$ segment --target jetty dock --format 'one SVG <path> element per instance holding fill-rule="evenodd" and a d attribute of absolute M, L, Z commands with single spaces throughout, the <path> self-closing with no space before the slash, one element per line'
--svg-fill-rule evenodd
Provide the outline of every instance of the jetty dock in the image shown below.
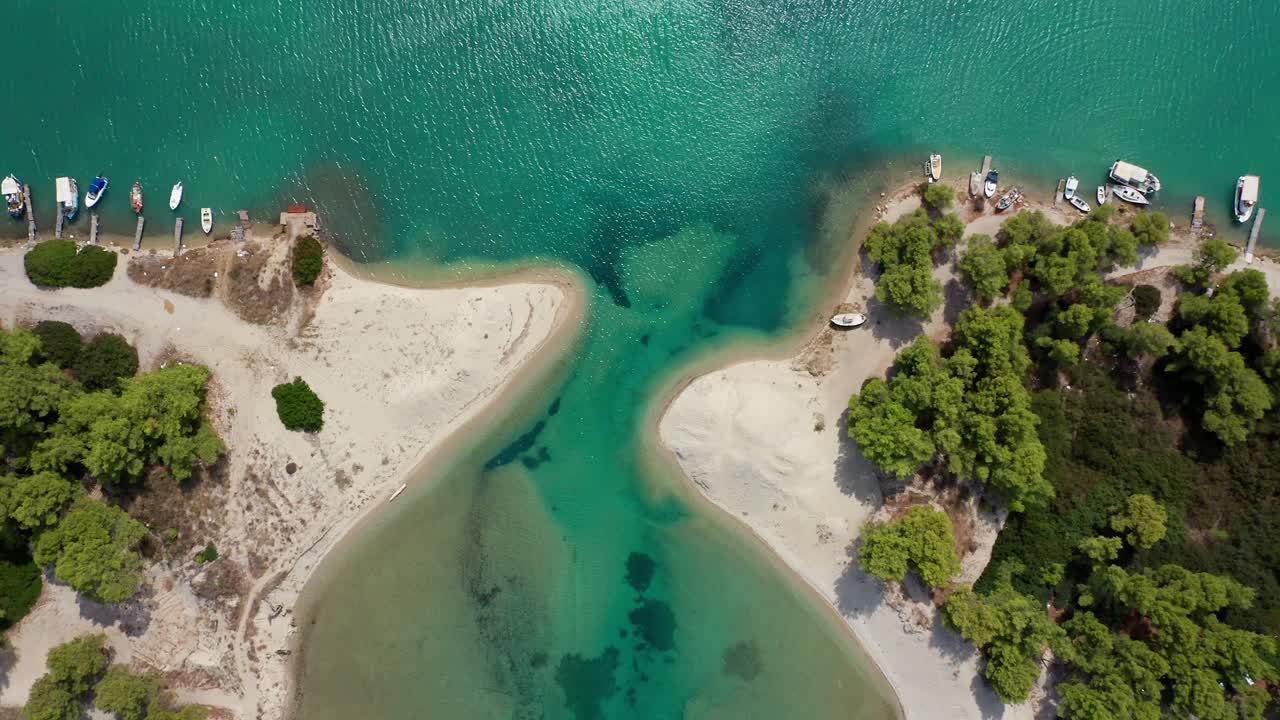
<path fill-rule="evenodd" d="M 174 239 L 174 256 L 176 257 L 181 254 L 182 246 L 183 218 L 179 217 L 175 220 Z"/>
<path fill-rule="evenodd" d="M 979 172 L 970 176 L 969 190 L 972 197 L 982 200 L 983 184 L 992 164 L 992 155 L 985 155 Z"/>
<path fill-rule="evenodd" d="M 1203 219 L 1205 200 L 1205 196 L 1196 196 L 1194 203 L 1192 217 L 1190 228 L 1193 234 L 1198 234 L 1203 227 Z"/>
<path fill-rule="evenodd" d="M 1061 208 L 1065 198 L 1065 190 L 1066 180 L 1061 177 L 1058 181 L 1055 192 L 1054 203 L 1054 208 Z"/>
<path fill-rule="evenodd" d="M 1245 253 L 1245 262 L 1252 263 L 1254 259 L 1254 249 L 1259 237 L 1266 211 L 1265 208 L 1259 208 L 1250 233 Z"/>
<path fill-rule="evenodd" d="M 22 191 L 24 196 L 28 225 L 28 238 L 29 242 L 34 243 L 36 238 L 36 227 L 35 214 L 33 206 L 30 185 L 23 185 Z"/>
<path fill-rule="evenodd" d="M 251 224 L 247 210 L 242 209 L 237 212 L 238 220 L 237 224 L 233 229 L 233 238 L 238 243 L 245 241 L 245 233 Z"/>
<path fill-rule="evenodd" d="M 145 222 L 144 217 L 140 215 L 138 215 L 135 231 L 135 240 L 133 250 L 137 251 L 141 249 L 142 240 Z"/>
<path fill-rule="evenodd" d="M 99 231 L 99 217 L 97 213 L 90 213 L 90 236 L 89 243 L 96 245 Z"/>
<path fill-rule="evenodd" d="M 55 239 L 63 239 L 63 233 L 65 218 L 64 209 L 61 202 L 55 204 L 56 211 L 55 228 Z"/>

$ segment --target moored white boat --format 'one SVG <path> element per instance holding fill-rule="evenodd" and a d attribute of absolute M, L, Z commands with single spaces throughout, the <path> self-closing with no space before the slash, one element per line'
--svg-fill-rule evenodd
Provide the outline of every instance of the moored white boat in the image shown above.
<path fill-rule="evenodd" d="M 1150 203 L 1149 199 L 1132 187 L 1126 186 L 1114 186 L 1113 193 L 1120 199 L 1133 204 L 1146 206 Z"/>
<path fill-rule="evenodd" d="M 842 313 L 833 316 L 830 321 L 834 326 L 845 328 L 852 328 L 860 326 L 866 322 L 867 316 L 861 313 Z"/>
<path fill-rule="evenodd" d="M 182 183 L 178 182 L 172 187 L 169 203 L 171 210 L 176 210 L 181 203 L 183 191 Z"/>
<path fill-rule="evenodd" d="M 135 181 L 130 192 L 130 200 L 132 209 L 136 214 L 140 214 L 143 209 L 143 190 L 139 182 Z"/>
<path fill-rule="evenodd" d="M 998 187 L 998 171 L 992 169 L 987 176 L 984 185 L 984 195 L 987 199 L 993 197 Z"/>
<path fill-rule="evenodd" d="M 206 235 L 210 234 L 212 229 L 213 219 L 211 208 L 201 208 L 201 226 L 203 231 Z"/>
<path fill-rule="evenodd" d="M 1096 195 L 1099 206 L 1103 205 L 1106 203 L 1109 193 L 1109 188 L 1105 185 L 1098 186 Z"/>
<path fill-rule="evenodd" d="M 1252 214 L 1260 193 L 1260 177 L 1255 175 L 1245 175 L 1238 179 L 1235 197 L 1235 212 L 1237 221 L 1241 223 L 1247 222 Z"/>
<path fill-rule="evenodd" d="M 1109 175 L 1112 180 L 1122 185 L 1131 187 L 1144 194 L 1158 193 L 1162 186 L 1160 180 L 1152 173 L 1143 168 L 1118 159 L 1110 168 Z"/>
<path fill-rule="evenodd" d="M 929 168 L 930 179 L 935 182 L 940 180 L 942 171 L 942 155 L 934 153 L 930 155 Z"/>
<path fill-rule="evenodd" d="M 1070 200 L 1071 205 L 1081 212 L 1088 214 L 1092 209 L 1088 203 L 1078 196 L 1072 196 Z"/>
<path fill-rule="evenodd" d="M 1069 176 L 1066 181 L 1064 192 L 1064 199 L 1071 200 L 1075 195 L 1079 181 L 1075 176 Z"/>
<path fill-rule="evenodd" d="M 12 218 L 20 218 L 24 212 L 25 206 L 21 182 L 14 175 L 10 174 L 0 181 L 0 193 L 2 193 L 7 206 L 8 212 Z"/>
<path fill-rule="evenodd" d="M 86 192 L 85 199 L 85 207 L 92 208 L 100 201 L 108 186 L 109 180 L 105 177 L 99 176 L 94 178 Z"/>
<path fill-rule="evenodd" d="M 55 179 L 56 201 L 61 208 L 66 219 L 73 220 L 78 213 L 79 201 L 77 184 L 74 178 L 66 177 L 59 177 Z"/>

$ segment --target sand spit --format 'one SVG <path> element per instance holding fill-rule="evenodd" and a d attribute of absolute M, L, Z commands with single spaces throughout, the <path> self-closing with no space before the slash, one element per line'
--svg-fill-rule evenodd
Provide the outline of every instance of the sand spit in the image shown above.
<path fill-rule="evenodd" d="M 89 630 L 105 630 L 122 660 L 165 673 L 184 701 L 206 703 L 225 709 L 224 717 L 278 719 L 286 712 L 294 602 L 316 566 L 364 514 L 383 506 L 402 483 L 418 480 L 417 465 L 453 432 L 488 408 L 536 357 L 558 357 L 573 345 L 585 305 L 581 284 L 568 272 L 525 273 L 488 286 L 427 289 L 397 287 L 362 279 L 330 262 L 316 290 L 298 293 L 276 281 L 287 271 L 287 243 L 276 237 L 237 257 L 234 247 L 213 245 L 205 274 L 215 281 L 211 294 L 201 282 L 172 282 L 200 298 L 140 284 L 121 266 L 109 284 L 92 290 L 40 290 L 25 279 L 20 251 L 0 251 L 0 321 L 6 327 L 50 318 L 70 322 L 82 331 L 119 332 L 138 347 L 144 369 L 187 359 L 213 369 L 210 397 L 214 425 L 228 446 L 228 458 L 192 487 L 155 496 L 186 535 L 164 546 L 161 558 L 149 566 L 147 587 L 138 599 L 116 609 L 80 600 L 67 588 L 47 583 L 39 606 L 7 635 L 12 648 L 0 694 L 0 706 L 20 706 L 42 670 L 47 648 Z M 276 416 L 270 388 L 301 375 L 327 403 L 324 429 L 313 435 L 285 431 Z M 242 319 L 253 310 L 227 301 L 249 266 L 257 274 L 258 306 L 273 310 L 259 325 Z M 203 568 L 193 562 L 194 551 L 214 542 L 221 557 Z M 152 254 L 148 271 L 167 270 L 170 264 Z M 167 529 L 159 519 L 151 525 L 157 537 Z M 201 271 L 184 265 L 183 272 L 193 277 Z"/>

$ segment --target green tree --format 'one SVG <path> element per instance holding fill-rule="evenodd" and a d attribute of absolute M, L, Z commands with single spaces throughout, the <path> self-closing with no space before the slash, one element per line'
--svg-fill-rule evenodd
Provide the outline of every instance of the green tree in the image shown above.
<path fill-rule="evenodd" d="M 921 195 L 923 205 L 936 212 L 940 212 L 951 207 L 954 202 L 954 191 L 948 186 L 938 183 L 927 183 L 922 186 Z"/>
<path fill-rule="evenodd" d="M 291 268 L 295 284 L 300 287 L 313 285 L 322 270 L 323 264 L 323 246 L 312 236 L 305 236 L 297 239 L 293 247 Z"/>
<path fill-rule="evenodd" d="M 311 432 L 318 432 L 323 426 L 324 403 L 301 377 L 296 377 L 293 382 L 278 385 L 273 388 L 272 395 L 276 402 L 277 413 L 281 421 L 287 429 Z"/>
<path fill-rule="evenodd" d="M 949 246 L 955 245 L 964 236 L 965 224 L 955 213 L 940 216 L 932 221 L 931 226 L 942 245 Z"/>
<path fill-rule="evenodd" d="M 112 665 L 96 686 L 94 704 L 100 710 L 111 713 L 119 720 L 145 720 L 150 717 L 149 712 L 152 708 L 158 709 L 162 688 L 161 684 L 152 676 L 142 676 L 131 673 L 128 668 L 122 665 Z"/>
<path fill-rule="evenodd" d="M 72 366 L 73 373 L 88 390 L 114 389 L 120 379 L 135 376 L 139 367 L 137 350 L 119 335 L 104 333 L 96 336 L 86 344 Z"/>
<path fill-rule="evenodd" d="M 1084 337 L 1089 331 L 1094 318 L 1094 311 L 1085 304 L 1074 304 L 1060 311 L 1054 316 L 1056 333 L 1062 338 L 1075 340 Z"/>
<path fill-rule="evenodd" d="M 1011 304 L 1017 311 L 1025 313 L 1031 308 L 1034 298 L 1032 291 L 1027 283 L 1020 283 L 1011 296 Z"/>
<path fill-rule="evenodd" d="M 1162 358 L 1175 346 L 1177 341 L 1171 332 L 1163 325 L 1156 323 L 1136 322 L 1126 330 L 1123 336 L 1123 344 L 1127 355 L 1132 359 L 1137 359 L 1141 357 Z"/>
<path fill-rule="evenodd" d="M 927 317 L 942 304 L 942 285 L 933 278 L 930 266 L 912 265 L 899 265 L 884 270 L 876 284 L 876 298 L 900 312 L 921 317 Z"/>
<path fill-rule="evenodd" d="M 1180 323 L 1188 327 L 1201 326 L 1220 339 L 1229 348 L 1237 347 L 1248 332 L 1249 324 L 1245 309 L 1234 295 L 1221 293 L 1212 297 L 1201 295 L 1184 294 L 1179 300 L 1177 312 Z"/>
<path fill-rule="evenodd" d="M 1150 318 L 1160 307 L 1162 296 L 1159 289 L 1151 285 L 1142 284 L 1135 287 L 1132 292 L 1135 302 L 1135 314 L 1142 319 Z"/>
<path fill-rule="evenodd" d="M 981 299 L 990 300 L 1003 294 L 1010 281 L 1003 254 L 988 235 L 975 235 L 969 239 L 967 251 L 959 260 L 958 267 L 964 281 Z"/>
<path fill-rule="evenodd" d="M 70 509 L 60 523 L 36 536 L 34 555 L 36 563 L 42 566 L 53 565 L 56 577 L 87 597 L 107 603 L 119 603 L 133 597 L 141 581 L 141 560 L 135 549 L 146 533 L 145 528 L 122 511 L 97 500 L 81 497 Z"/>
<path fill-rule="evenodd" d="M 29 530 L 36 530 L 56 524 L 62 512 L 79 494 L 79 486 L 50 472 L 42 472 L 33 475 L 16 479 L 13 483 L 10 493 L 12 508 L 9 516 L 23 528 Z"/>
<path fill-rule="evenodd" d="M 1229 350 L 1221 339 L 1213 335 L 1204 327 L 1198 325 L 1179 336 L 1179 354 L 1167 367 L 1168 371 L 1181 373 L 1204 388 L 1202 426 L 1229 446 L 1241 442 L 1247 437 L 1254 424 L 1272 405 L 1272 398 L 1268 387 L 1256 373 L 1248 367 L 1240 354 Z"/>
<path fill-rule="evenodd" d="M 1076 364 L 1080 358 L 1080 348 L 1076 341 L 1065 339 L 1057 339 L 1047 336 L 1041 336 L 1036 339 L 1035 346 L 1044 352 L 1046 358 L 1056 366 L 1064 367 Z"/>
<path fill-rule="evenodd" d="M 53 681 L 66 688 L 77 696 L 84 694 L 92 687 L 95 679 L 106 669 L 108 660 L 105 634 L 88 634 L 54 647 L 49 651 L 46 661 L 49 676 Z"/>
<path fill-rule="evenodd" d="M 1138 243 L 1144 245 L 1158 245 L 1164 243 L 1168 238 L 1169 222 L 1167 216 L 1161 212 L 1140 212 L 1134 218 L 1130 228 Z"/>
<path fill-rule="evenodd" d="M 1150 494 L 1134 494 L 1127 498 L 1124 510 L 1111 518 L 1110 525 L 1114 531 L 1124 533 L 1126 541 L 1133 547 L 1140 549 L 1148 549 L 1165 537 L 1167 530 L 1168 513 Z"/>
<path fill-rule="evenodd" d="M 0 330 L 0 441 L 9 452 L 43 433 L 48 424 L 56 420 L 59 408 L 79 392 L 78 386 L 51 363 L 37 363 L 36 357 L 40 346 L 38 338 L 30 332 L 22 329 L 10 331 Z"/>
<path fill-rule="evenodd" d="M 1226 277 L 1221 284 L 1220 294 L 1224 296 L 1229 296 L 1237 300 L 1250 316 L 1257 317 L 1264 314 L 1267 309 L 1270 298 L 1269 289 L 1265 274 L 1255 269 L 1246 269 L 1233 272 Z"/>
<path fill-rule="evenodd" d="M 898 219 L 893 225 L 882 222 L 873 227 L 864 244 L 869 258 L 880 265 L 881 275 L 877 282 L 876 296 L 896 311 L 925 317 L 942 304 L 941 284 L 933 279 L 931 254 L 934 249 L 946 244 L 922 209 Z"/>
<path fill-rule="evenodd" d="M 904 516 L 894 521 L 869 523 L 863 533 L 863 544 L 859 552 L 859 561 L 865 571 L 883 579 L 901 582 L 909 568 L 914 568 L 926 583 L 936 587 L 945 585 L 961 568 L 955 545 L 955 539 L 950 519 L 945 513 L 927 506 L 917 506 L 908 511 Z"/>
<path fill-rule="evenodd" d="M 1238 256 L 1238 251 L 1224 241 L 1215 239 L 1206 241 L 1199 246 L 1195 253 L 1195 262 L 1191 265 L 1175 267 L 1174 273 L 1177 278 L 1189 285 L 1202 287 L 1207 285 L 1211 277 L 1232 264 Z"/>
<path fill-rule="evenodd" d="M 40 349 L 39 356 L 43 359 L 56 365 L 61 368 L 70 368 L 81 352 L 82 344 L 82 338 L 76 329 L 68 323 L 58 321 L 46 320 L 40 322 L 32 328 L 32 332 L 40 341 Z"/>
<path fill-rule="evenodd" d="M 1019 593 L 1006 581 L 991 595 L 979 595 L 964 585 L 948 597 L 942 611 L 947 624 L 985 653 L 988 662 L 984 674 L 1002 701 L 1012 704 L 1025 702 L 1040 673 L 1040 660 L 1046 647 L 1061 655 L 1069 652 L 1065 632 L 1052 621 L 1043 607 L 1032 597 Z"/>
<path fill-rule="evenodd" d="M 38 244 L 24 256 L 24 265 L 27 276 L 33 284 L 50 287 L 67 287 L 90 288 L 105 284 L 113 275 L 117 259 L 116 254 L 97 246 L 87 245 L 78 252 L 74 240 L 49 240 Z"/>
<path fill-rule="evenodd" d="M 37 679 L 32 687 L 27 701 L 20 714 L 20 720 L 80 720 L 82 711 L 78 696 L 46 674 Z"/>
<path fill-rule="evenodd" d="M 1119 538 L 1114 538 L 1098 536 L 1094 536 L 1083 539 L 1079 544 L 1080 551 L 1096 565 L 1103 565 L 1115 561 L 1123 547 L 1123 541 Z"/>

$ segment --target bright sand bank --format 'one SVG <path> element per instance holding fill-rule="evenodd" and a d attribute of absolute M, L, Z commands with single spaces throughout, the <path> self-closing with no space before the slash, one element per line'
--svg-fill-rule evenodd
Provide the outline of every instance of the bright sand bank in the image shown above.
<path fill-rule="evenodd" d="M 203 572 L 188 555 L 150 566 L 148 586 L 137 600 L 117 609 L 80 600 L 66 587 L 48 583 L 39 605 L 7 635 L 13 651 L 0 695 L 0 705 L 20 706 L 42 670 L 47 648 L 88 631 L 107 631 L 119 659 L 164 672 L 184 700 L 221 706 L 237 718 L 281 718 L 286 706 L 294 602 L 315 568 L 364 514 L 384 506 L 397 488 L 422 476 L 420 465 L 452 433 L 497 403 L 501 394 L 532 366 L 559 357 L 573 345 L 585 305 L 580 283 L 567 272 L 520 273 L 487 286 L 428 289 L 397 287 L 366 280 L 329 262 L 318 301 L 295 300 L 287 314 L 264 326 L 245 322 L 217 299 L 198 299 L 139 285 L 126 276 L 124 256 L 111 283 L 93 290 L 39 290 L 25 279 L 20 250 L 0 252 L 0 320 L 6 327 L 46 319 L 66 320 L 81 330 L 119 332 L 137 346 L 144 370 L 177 357 L 211 367 L 210 403 L 213 422 L 229 448 L 224 471 L 200 483 L 187 498 L 207 516 L 195 543 L 215 542 L 221 558 Z M 316 435 L 286 431 L 276 417 L 270 388 L 295 376 L 303 376 L 326 403 L 325 427 Z M 282 269 L 288 243 L 278 242 L 263 247 Z M 216 581 L 234 591 L 209 593 L 209 575 L 221 564 Z"/>
<path fill-rule="evenodd" d="M 933 272 L 943 284 L 947 303 L 925 323 L 896 319 L 875 301 L 872 273 L 857 271 L 838 299 L 868 312 L 868 326 L 843 333 L 828 328 L 824 316 L 821 327 L 795 354 L 743 360 L 694 378 L 674 396 L 658 424 L 659 437 L 684 472 L 705 497 L 744 524 L 836 609 L 892 685 L 909 720 L 1003 717 L 1008 720 L 1038 716 L 1038 691 L 1029 704 L 1004 708 L 980 675 L 980 657 L 970 644 L 943 626 L 940 614 L 920 587 L 893 589 L 860 571 L 854 556 L 860 527 L 885 505 L 876 469 L 862 456 L 844 429 L 848 399 L 868 377 L 884 376 L 898 351 L 922 332 L 936 339 L 946 337 L 949 323 L 970 301 L 956 278 L 953 254 Z M 1003 517 L 976 511 L 969 504 L 962 582 L 972 582 L 984 570 Z M 1114 275 L 1191 262 L 1195 242 L 1175 235 L 1165 247 L 1143 256 L 1138 266 Z M 920 206 L 915 196 L 901 191 L 882 207 L 881 217 L 890 221 Z M 966 234 L 994 234 L 1006 216 L 988 213 L 970 216 Z M 1280 266 L 1262 258 L 1249 265 L 1239 260 L 1231 269 L 1250 267 L 1264 271 L 1274 292 L 1280 292 Z M 1038 205 L 1057 223 L 1071 222 L 1079 215 Z"/>

